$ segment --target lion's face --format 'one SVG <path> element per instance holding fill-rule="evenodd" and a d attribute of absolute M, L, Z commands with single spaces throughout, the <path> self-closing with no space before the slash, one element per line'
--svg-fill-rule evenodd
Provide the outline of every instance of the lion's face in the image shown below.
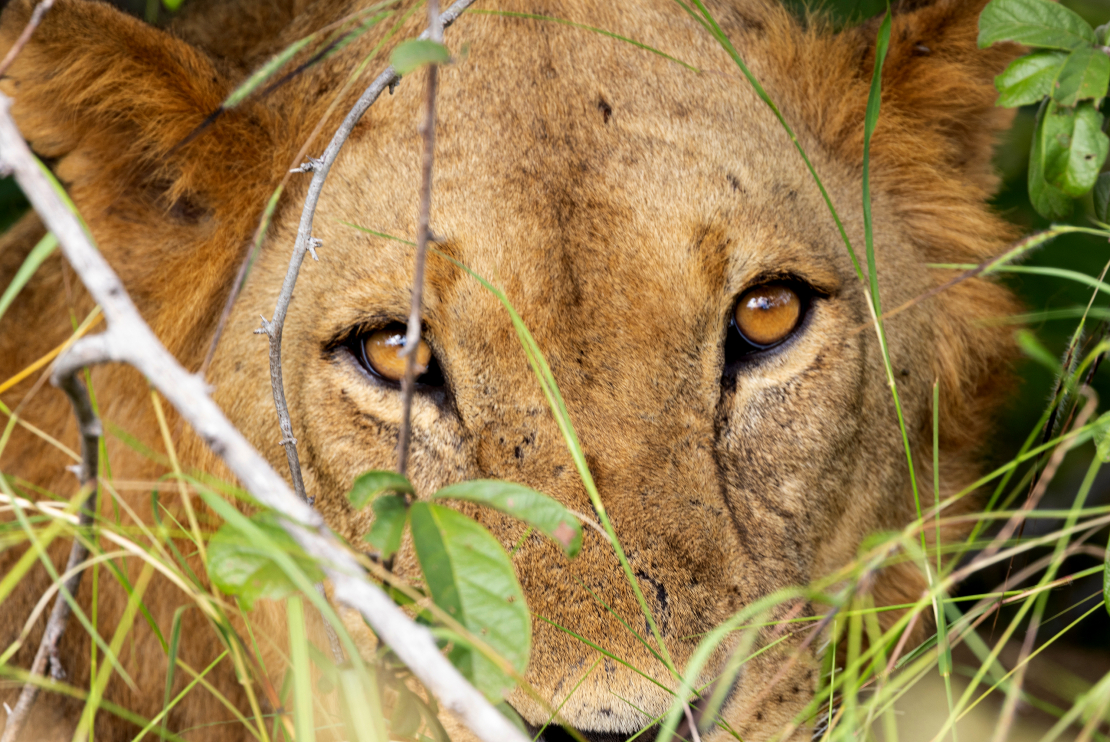
<path fill-rule="evenodd" d="M 471 52 L 441 75 L 432 216 L 435 247 L 501 288 L 530 329 L 553 371 L 609 516 L 673 659 L 682 667 L 703 635 L 744 607 L 784 587 L 809 584 L 850 560 L 867 533 L 901 528 L 916 516 L 906 459 L 864 287 L 820 192 L 787 134 L 724 52 L 680 7 L 660 1 L 637 6 L 511 7 L 581 21 L 642 41 L 705 70 L 700 74 L 607 37 L 543 22 L 469 15 L 449 32 L 449 44 Z M 308 488 L 329 523 L 356 544 L 369 529 L 372 515 L 351 509 L 344 494 L 361 471 L 395 467 L 401 388 L 364 343 L 408 317 L 414 249 L 403 242 L 367 235 L 344 222 L 411 240 L 416 233 L 421 76 L 414 75 L 372 108 L 331 172 L 314 224 L 321 260 L 303 267 L 284 333 L 285 385 Z M 987 87 L 1000 57 L 970 52 L 975 12 L 942 1 L 898 21 L 890 61 L 889 126 L 875 138 L 875 237 L 883 308 L 898 308 L 944 280 L 925 266 L 942 260 L 977 261 L 996 251 L 1006 234 L 984 208 L 992 114 Z M 434 360 L 414 398 L 411 476 L 420 494 L 471 478 L 500 478 L 541 490 L 591 521 L 598 518 L 506 312 L 494 295 L 439 254 L 429 255 L 423 334 Z M 610 544 L 586 527 L 582 554 L 572 562 L 537 534 L 524 540 L 513 560 L 535 621 L 529 681 L 587 739 L 624 739 L 667 710 L 676 681 L 654 656 L 654 640 Z M 726 30 L 795 128 L 863 261 L 859 134 L 874 29 L 832 37 L 802 31 L 781 11 L 754 1 L 719 10 Z M 995 369 L 1006 352 L 1002 334 L 973 328 L 974 321 L 1006 309 L 1005 294 L 974 279 L 887 321 L 894 375 L 915 458 L 930 461 L 932 386 L 939 379 L 948 421 L 941 437 L 947 490 L 963 485 Z M 211 371 L 218 401 L 282 471 L 264 341 L 252 334 L 260 314 L 271 315 L 299 219 L 306 177 L 294 185 L 236 307 Z M 796 640 L 747 664 L 723 714 L 746 739 L 761 739 L 791 720 L 813 695 L 817 666 L 808 652 L 770 687 Z M 342 82 L 335 63 L 273 98 L 266 117 L 316 119 L 296 98 Z M 965 86 L 959 125 L 918 109 L 946 74 Z M 524 526 L 486 510 L 468 509 L 510 549 L 524 534 Z M 876 599 L 918 594 L 921 583 L 914 573 L 879 576 Z M 530 724 L 542 725 L 548 717 L 537 701 L 519 691 L 510 700 Z M 765 335 L 736 319 L 738 307 L 772 315 Z M 234 174 L 196 172 L 189 187 L 204 195 L 207 180 Z M 728 656 L 722 649 L 701 680 L 711 682 Z M 411 576 L 416 560 L 403 549 L 397 568 Z M 786 309 L 756 299 L 786 295 Z"/>
<path fill-rule="evenodd" d="M 688 70 L 606 39 L 550 27 L 489 21 L 452 30 L 472 54 L 445 74 L 440 94 L 432 224 L 436 248 L 502 288 L 550 362 L 604 504 L 674 660 L 682 666 L 703 635 L 745 606 L 780 588 L 806 584 L 852 558 L 863 535 L 901 527 L 913 517 L 905 455 L 862 285 L 817 187 L 781 126 L 744 81 Z M 357 543 L 370 526 L 370 514 L 351 510 L 343 494 L 364 469 L 395 467 L 402 394 L 386 363 L 364 344 L 394 330 L 408 317 L 414 248 L 360 232 L 343 222 L 406 238 L 414 237 L 421 87 L 414 79 L 373 109 L 333 171 L 315 219 L 322 260 L 303 269 L 286 332 L 287 391 L 310 490 L 328 521 Z M 415 398 L 411 474 L 421 494 L 467 478 L 501 478 L 540 489 L 589 519 L 598 519 L 504 307 L 480 283 L 434 252 L 429 258 L 423 334 L 435 360 Z M 667 709 L 675 681 L 652 655 L 654 641 L 612 549 L 598 532 L 588 528 L 582 555 L 571 562 L 539 535 L 528 537 L 513 559 L 535 620 L 530 682 L 555 706 L 587 675 L 562 708 L 563 719 L 583 732 L 632 733 Z M 272 306 L 300 214 L 290 207 L 240 305 L 215 370 L 222 404 L 262 428 L 273 418 L 263 351 L 248 332 Z M 922 306 L 890 322 L 892 358 L 909 431 L 928 435 L 929 399 L 938 364 L 933 314 Z M 885 193 L 875 199 L 883 305 L 895 308 L 934 285 L 925 254 Z M 738 728 L 759 729 L 759 719 L 786 721 L 808 700 L 817 676 L 804 661 L 773 694 L 751 703 L 784 659 L 773 655 L 744 672 L 732 696 Z M 809 135 L 805 141 L 862 256 L 858 175 Z M 797 300 L 797 316 L 770 338 L 746 338 L 736 310 L 765 287 L 788 291 Z M 608 25 L 635 23 L 633 38 L 650 37 L 675 56 L 728 71 L 728 58 L 690 28 L 672 33 L 598 9 Z M 470 511 L 510 548 L 525 534 L 523 525 L 481 509 Z M 520 691 L 512 701 L 530 723 L 543 725 L 547 715 Z M 667 22 L 685 26 L 681 10 L 659 7 Z M 616 655 L 589 672 L 598 654 L 590 642 Z M 501 55 L 506 43 L 525 50 L 506 65 Z M 702 680 L 708 684 L 721 668 L 714 662 Z"/>

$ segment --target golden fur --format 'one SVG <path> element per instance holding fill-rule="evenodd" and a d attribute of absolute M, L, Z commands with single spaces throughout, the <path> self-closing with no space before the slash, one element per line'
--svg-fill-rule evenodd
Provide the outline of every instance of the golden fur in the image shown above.
<path fill-rule="evenodd" d="M 701 75 L 617 40 L 550 22 L 468 13 L 447 33 L 450 46 L 470 53 L 441 72 L 432 227 L 441 248 L 502 287 L 535 335 L 559 382 L 608 511 L 677 663 L 684 664 L 700 635 L 762 595 L 826 575 L 852 558 L 866 533 L 902 527 L 916 516 L 901 441 L 863 291 L 820 194 L 784 131 L 717 43 L 670 0 L 506 0 L 493 8 L 558 16 L 636 39 L 704 69 Z M 226 114 L 187 146 L 176 148 L 254 65 L 295 39 L 367 1 L 202 2 L 167 33 L 93 1 L 59 0 L 4 80 L 20 128 L 62 181 L 149 323 L 185 366 L 198 369 L 262 208 L 350 69 L 382 34 L 374 32 L 269 96 Z M 330 525 L 357 544 L 369 526 L 369 514 L 351 510 L 343 494 L 357 473 L 394 466 L 400 394 L 372 379 L 335 341 L 354 330 L 407 316 L 413 251 L 343 226 L 341 219 L 407 238 L 415 232 L 422 86 L 416 74 L 372 107 L 332 170 L 315 221 L 321 260 L 303 267 L 285 330 L 285 384 L 307 486 Z M 996 185 L 989 160 L 995 133 L 1008 124 L 991 84 L 1012 51 L 974 47 L 980 1 L 938 0 L 898 8 L 884 80 L 884 106 L 872 148 L 876 248 L 884 308 L 896 307 L 947 279 L 926 262 L 977 262 L 1000 251 L 1012 233 L 984 204 Z M 426 335 L 449 381 L 443 394 L 418 394 L 414 404 L 413 479 L 420 494 L 465 478 L 492 477 L 523 482 L 586 514 L 591 507 L 503 309 L 488 292 L 440 258 L 428 265 Z M 807 28 L 769 0 L 721 0 L 709 8 L 798 134 L 862 256 L 861 151 L 876 24 L 834 34 L 815 21 Z M 941 476 L 946 493 L 969 483 L 1012 348 L 1008 332 L 976 323 L 1012 310 L 1007 292 L 974 278 L 889 320 L 890 350 L 916 461 L 931 461 L 931 385 L 941 382 Z M 216 399 L 280 472 L 286 469 L 270 393 L 265 340 L 251 333 L 275 308 L 309 176 L 293 176 L 209 372 Z M 531 610 L 600 644 L 665 684 L 673 681 L 620 621 L 644 622 L 610 548 L 588 528 L 582 555 L 569 563 L 551 543 L 533 535 L 513 559 Z M 787 273 L 820 289 L 805 325 L 791 341 L 722 384 L 723 342 L 735 298 L 760 277 Z M 0 325 L 0 381 L 62 342 L 92 306 L 69 268 L 56 256 L 42 268 Z M 562 708 L 563 719 L 597 739 L 624 739 L 646 720 L 621 698 L 655 716 L 667 707 L 669 696 L 625 667 L 605 659 Z M 725 714 L 746 740 L 765 740 L 812 697 L 816 664 L 807 658 L 752 707 L 783 659 L 769 652 L 747 665 Z M 143 381 L 133 370 L 101 367 L 91 373 L 104 418 L 160 452 L 164 448 Z M 598 654 L 538 619 L 528 679 L 552 703 L 560 702 Z M 121 654 L 140 691 L 112 677 L 106 697 L 148 718 L 161 709 L 166 656 L 142 620 Z M 75 488 L 62 453 L 17 427 L 0 460 L 3 473 L 69 497 Z M 76 428 L 62 393 L 31 378 L 3 396 L 29 422 L 74 447 Z M 47 582 L 38 569 L 3 604 L 0 644 L 7 647 Z M 7 283 L 43 230 L 29 215 L 0 242 L 0 286 Z M 151 481 L 167 471 L 109 435 L 107 442 L 114 478 Z M 185 613 L 183 660 L 196 669 L 213 659 L 219 643 L 196 610 Z M 196 691 L 169 716 L 171 730 L 231 719 L 210 693 Z M 916 599 L 925 582 L 912 568 L 880 574 L 873 593 L 882 604 Z M 213 455 L 172 415 L 170 423 L 185 465 L 227 475 Z M 79 704 L 44 695 L 36 710 L 37 729 L 71 730 Z M 75 624 L 61 647 L 72 683 L 87 684 L 89 645 Z M 156 579 L 145 600 L 163 631 L 186 597 Z M 127 598 L 114 579 L 100 579 L 99 622 L 113 627 Z M 7 48 L 24 25 L 32 2 L 15 0 L 0 23 L 0 48 Z M 506 545 L 523 534 L 518 522 L 470 509 Z M 102 712 L 96 740 L 130 739 L 136 729 Z M 240 708 L 245 700 L 226 662 L 212 680 Z M 211 742 L 243 738 L 234 722 L 187 734 Z M 510 699 L 528 722 L 543 723 L 542 707 L 519 692 Z M 138 516 L 150 518 L 148 491 L 119 492 Z M 23 551 L 10 544 L 0 555 L 4 572 Z M 41 624 L 15 662 L 28 666 Z M 420 31 L 419 12 L 397 38 Z M 79 597 L 88 606 L 92 587 L 85 579 Z"/>

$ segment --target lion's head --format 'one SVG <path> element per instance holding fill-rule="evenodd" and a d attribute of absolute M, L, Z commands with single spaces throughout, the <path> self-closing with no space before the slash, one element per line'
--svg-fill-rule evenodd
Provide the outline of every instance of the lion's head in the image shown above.
<path fill-rule="evenodd" d="M 823 196 L 790 137 L 720 44 L 676 3 L 510 2 L 492 8 L 565 19 L 620 34 L 697 67 L 700 72 L 606 35 L 534 18 L 468 13 L 449 32 L 449 46 L 470 51 L 441 72 L 431 223 L 436 248 L 503 289 L 550 362 L 604 505 L 671 654 L 681 668 L 702 635 L 739 610 L 783 587 L 809 584 L 854 558 L 866 534 L 905 527 L 917 514 L 895 409 L 865 291 Z M 246 72 L 284 45 L 366 2 L 296 2 L 263 14 L 246 1 L 197 10 L 171 36 L 96 3 L 59 0 L 7 76 L 18 122 L 37 152 L 51 164 L 156 332 L 188 367 L 198 368 L 266 202 L 351 69 L 383 36 L 377 30 L 267 95 L 224 114 L 182 146 Z M 950 277 L 927 264 L 978 262 L 1000 251 L 1011 233 L 986 205 L 995 183 L 990 164 L 993 136 L 1008 120 L 994 105 L 993 79 L 1008 53 L 975 47 L 978 1 L 908 3 L 896 12 L 873 155 L 875 249 L 883 309 L 903 309 L 886 320 L 892 370 L 920 480 L 931 482 L 933 385 L 939 381 L 941 483 L 949 493 L 968 484 L 1010 347 L 1009 334 L 976 323 L 1011 310 L 1007 292 L 975 277 L 903 308 Z M 408 317 L 413 247 L 352 228 L 348 223 L 411 240 L 416 230 L 422 85 L 416 75 L 372 107 L 334 165 L 315 216 L 320 260 L 302 268 L 284 334 L 285 387 L 308 490 L 330 526 L 359 544 L 372 516 L 352 509 L 344 495 L 359 472 L 395 467 L 401 404 L 391 337 Z M 590 520 L 597 517 L 504 308 L 492 294 L 448 260 L 433 254 L 428 263 L 423 336 L 430 353 L 413 405 L 412 477 L 419 494 L 471 478 L 503 478 L 539 489 Z M 535 620 L 529 681 L 585 739 L 624 740 L 667 709 L 672 686 L 629 584 L 604 536 L 587 527 L 581 556 L 571 561 L 536 534 L 524 540 L 513 560 Z M 770 0 L 738 0 L 711 5 L 726 34 L 796 133 L 862 261 L 861 152 L 876 24 L 833 34 L 815 21 L 807 28 Z M 272 314 L 297 228 L 308 176 L 292 177 L 207 373 L 217 400 L 280 472 L 285 470 L 258 316 Z M 816 645 L 771 687 L 785 653 L 766 652 L 745 666 L 723 714 L 744 739 L 763 739 L 788 723 L 813 695 Z M 5 379 L 69 332 L 67 268 L 51 262 L 7 319 L 0 340 L 0 377 Z M 107 419 L 157 441 L 152 414 L 127 396 L 137 376 L 102 368 L 93 374 Z M 54 482 L 58 460 L 30 433 L 16 433 L 3 469 Z M 880 604 L 917 599 L 925 580 L 913 567 L 879 573 L 872 591 Z M 60 393 L 41 391 L 25 415 L 63 433 L 66 408 Z M 0 267 L 13 271 L 42 229 L 26 221 L 4 245 Z M 469 509 L 505 546 L 519 542 L 525 527 L 485 509 Z M 32 3 L 22 0 L 3 16 L 5 47 L 22 29 Z M 534 726 L 547 721 L 541 703 L 519 691 L 509 701 Z M 217 465 L 201 444 L 181 432 L 184 457 L 197 467 Z M 342 99 L 309 151 L 316 154 L 364 81 Z M 152 465 L 121 449 L 116 467 Z M 397 569 L 410 572 L 415 560 L 403 550 Z M 723 651 L 705 672 L 708 683 L 726 656 Z M 397 37 L 419 32 L 419 13 Z"/>

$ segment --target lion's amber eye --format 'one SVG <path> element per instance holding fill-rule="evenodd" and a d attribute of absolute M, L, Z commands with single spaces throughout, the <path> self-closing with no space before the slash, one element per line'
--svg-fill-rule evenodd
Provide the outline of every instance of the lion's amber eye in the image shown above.
<path fill-rule="evenodd" d="M 373 372 L 385 379 L 398 382 L 404 378 L 406 359 L 401 353 L 405 338 L 405 327 L 398 323 L 369 334 L 363 342 L 363 350 L 366 363 Z M 421 339 L 416 352 L 415 377 L 419 378 L 426 373 L 432 358 L 432 353 L 428 343 Z"/>
<path fill-rule="evenodd" d="M 752 288 L 741 297 L 736 308 L 734 318 L 736 328 L 744 339 L 752 345 L 763 348 L 772 346 L 785 340 L 796 328 L 802 316 L 802 301 L 797 292 L 788 285 L 777 283 L 769 283 Z"/>

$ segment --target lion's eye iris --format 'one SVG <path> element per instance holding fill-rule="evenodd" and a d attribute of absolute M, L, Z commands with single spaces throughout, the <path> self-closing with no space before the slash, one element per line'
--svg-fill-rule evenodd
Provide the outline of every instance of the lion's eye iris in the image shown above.
<path fill-rule="evenodd" d="M 366 362 L 373 372 L 385 379 L 398 382 L 404 378 L 406 358 L 400 354 L 404 346 L 405 328 L 401 325 L 392 325 L 389 327 L 378 330 L 367 336 L 363 342 L 363 351 Z M 415 375 L 418 379 L 427 372 L 432 358 L 431 348 L 422 338 L 416 351 Z"/>
<path fill-rule="evenodd" d="M 758 348 L 766 348 L 784 341 L 797 326 L 802 316 L 802 301 L 797 292 L 788 285 L 773 283 L 754 287 L 743 295 L 737 305 L 734 316 L 735 326 L 745 341 Z"/>

